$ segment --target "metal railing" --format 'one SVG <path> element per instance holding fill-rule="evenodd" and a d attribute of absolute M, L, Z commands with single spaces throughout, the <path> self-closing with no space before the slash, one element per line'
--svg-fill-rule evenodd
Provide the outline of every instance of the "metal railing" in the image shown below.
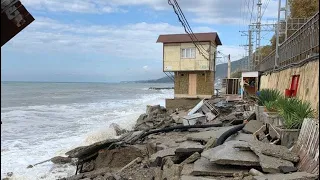
<path fill-rule="evenodd" d="M 278 68 L 293 63 L 297 63 L 306 59 L 314 55 L 319 54 L 319 12 L 308 20 L 300 29 L 295 32 L 280 45 L 279 50 L 279 57 Z M 259 71 L 267 71 L 273 69 L 275 66 L 275 51 L 273 51 L 258 64 L 255 69 Z"/>

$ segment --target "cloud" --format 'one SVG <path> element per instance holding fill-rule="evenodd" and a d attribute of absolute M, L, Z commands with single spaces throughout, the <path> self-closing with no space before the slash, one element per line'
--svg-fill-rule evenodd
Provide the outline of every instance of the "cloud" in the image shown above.
<path fill-rule="evenodd" d="M 148 69 L 150 68 L 146 65 L 142 67 L 144 68 L 143 69 L 146 71 L 150 70 Z"/>
<path fill-rule="evenodd" d="M 155 43 L 160 34 L 173 33 L 184 33 L 182 26 L 174 26 L 167 23 L 149 23 L 143 22 L 119 26 L 107 25 L 93 25 L 69 24 L 61 23 L 52 19 L 47 18 L 37 17 L 37 20 L 31 24 L 22 32 L 5 45 L 10 49 L 20 49 L 31 53 L 38 52 L 53 52 L 58 53 L 69 52 L 73 52 L 77 54 L 85 52 L 94 53 L 100 53 L 116 57 L 124 57 L 132 59 L 137 59 L 162 60 L 162 43 Z M 193 32 L 204 32 L 213 31 L 213 29 L 201 26 L 202 27 L 195 27 Z"/>
<path fill-rule="evenodd" d="M 192 0 L 178 0 L 181 8 L 189 20 L 194 22 L 206 24 L 231 24 L 248 23 L 250 18 L 250 12 L 253 12 L 252 19 L 253 17 L 253 23 L 256 19 L 257 7 L 254 1 L 232 0 L 200 0 L 196 1 Z M 169 11 L 173 14 L 173 10 L 166 0 L 107 0 L 109 1 L 101 0 L 84 0 L 80 1 L 72 0 L 65 1 L 59 0 L 23 0 L 23 2 L 27 8 L 32 8 L 32 9 L 56 12 L 64 12 L 87 13 L 95 14 L 110 13 L 127 12 L 126 8 L 129 6 L 144 6 L 156 11 Z M 277 14 L 277 0 L 262 0 L 262 11 L 264 11 L 264 18 L 275 18 Z M 189 12 L 193 16 L 187 16 Z M 268 5 L 265 11 L 266 4 L 267 4 Z"/>

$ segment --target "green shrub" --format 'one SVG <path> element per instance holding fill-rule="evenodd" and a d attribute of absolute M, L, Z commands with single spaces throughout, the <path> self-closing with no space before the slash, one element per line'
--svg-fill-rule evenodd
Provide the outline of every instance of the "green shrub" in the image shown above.
<path fill-rule="evenodd" d="M 272 101 L 266 102 L 264 104 L 265 108 L 270 112 L 277 112 L 278 110 L 279 109 L 277 99 L 276 101 Z"/>
<path fill-rule="evenodd" d="M 275 101 L 281 97 L 282 97 L 281 92 L 275 89 L 262 89 L 259 93 L 257 97 L 259 107 L 260 106 L 265 106 L 266 103 L 270 102 Z"/>
<path fill-rule="evenodd" d="M 303 102 L 303 101 L 296 98 L 279 98 L 277 101 L 277 105 L 279 114 L 284 120 L 284 125 L 286 129 L 300 129 L 305 118 L 313 118 L 314 116 L 314 111 L 311 106 L 312 105 L 308 102 Z"/>

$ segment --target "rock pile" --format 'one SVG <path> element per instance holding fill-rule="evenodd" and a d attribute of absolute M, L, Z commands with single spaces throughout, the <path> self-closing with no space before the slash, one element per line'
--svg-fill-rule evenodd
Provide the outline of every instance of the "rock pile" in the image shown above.
<path fill-rule="evenodd" d="M 159 105 L 155 106 L 148 106 L 146 113 L 140 116 L 135 127 L 135 131 L 118 133 L 125 133 L 118 139 L 111 139 L 96 143 L 90 146 L 80 147 L 66 153 L 71 158 L 78 158 L 79 162 L 83 162 L 78 175 L 67 178 L 65 180 L 91 179 L 96 180 L 103 179 L 162 180 L 186 180 L 201 179 L 205 180 L 209 179 L 224 180 L 278 180 L 289 179 L 294 180 L 307 179 L 314 180 L 318 178 L 318 174 L 312 174 L 304 172 L 297 172 L 295 165 L 299 160 L 298 156 L 286 147 L 260 141 L 255 137 L 255 133 L 264 125 L 258 121 L 254 120 L 255 116 L 246 114 L 250 108 L 245 105 L 237 104 L 236 109 L 227 104 L 220 103 L 220 109 L 229 110 L 233 110 L 227 114 L 222 114 L 221 119 L 215 118 L 211 121 L 227 121 L 224 127 L 204 127 L 189 129 L 182 131 L 177 129 L 176 125 L 181 125 L 181 114 L 186 115 L 187 112 L 167 112 L 167 110 Z M 243 129 L 231 136 L 221 145 L 216 144 L 218 138 L 235 127 L 233 123 L 237 124 L 244 120 L 250 120 Z M 158 130 L 169 126 L 172 130 L 163 132 Z M 151 134 L 152 130 L 157 132 Z M 199 112 L 203 110 L 200 107 Z M 207 122 L 209 125 L 213 122 Z M 60 161 L 61 158 L 55 158 Z"/>
<path fill-rule="evenodd" d="M 156 106 L 147 106 L 147 108 L 146 113 L 140 115 L 134 128 L 134 130 L 146 130 L 158 128 L 162 128 L 174 125 L 176 124 L 170 113 L 163 107 L 159 105 L 154 105 Z"/>

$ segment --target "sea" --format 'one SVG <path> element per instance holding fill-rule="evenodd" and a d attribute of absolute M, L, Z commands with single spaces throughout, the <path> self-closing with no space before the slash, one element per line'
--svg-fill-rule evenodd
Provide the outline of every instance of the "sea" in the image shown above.
<path fill-rule="evenodd" d="M 108 126 L 113 123 L 117 123 L 121 128 L 131 130 L 140 114 L 145 113 L 147 105 L 155 105 L 159 104 L 165 106 L 165 98 L 173 98 L 173 90 L 149 90 L 149 87 L 173 87 L 173 84 L 122 83 L 51 83 L 29 82 L 1 82 L 1 179 L 12 173 L 11 179 L 28 180 L 46 179 L 51 180 L 68 176 L 74 175 L 75 171 L 75 166 L 67 165 L 56 165 L 49 161 L 35 166 L 31 169 L 26 167 L 60 155 L 64 157 L 64 153 L 76 147 L 87 145 L 103 140 L 116 137 L 114 130 Z"/>

